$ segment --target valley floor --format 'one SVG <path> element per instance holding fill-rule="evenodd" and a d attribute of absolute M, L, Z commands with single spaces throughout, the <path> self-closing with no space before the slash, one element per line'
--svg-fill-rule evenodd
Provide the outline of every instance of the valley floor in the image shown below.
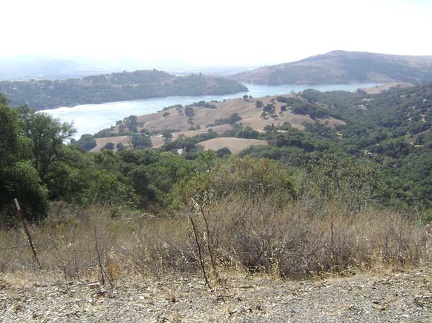
<path fill-rule="evenodd" d="M 213 286 L 212 291 L 204 285 L 201 276 L 187 276 L 167 275 L 157 279 L 123 278 L 114 282 L 114 287 L 104 286 L 88 281 L 62 283 L 54 282 L 37 282 L 40 278 L 28 278 L 6 275 L 0 276 L 0 321 L 5 322 L 179 322 L 432 322 L 432 268 L 395 273 L 359 274 L 343 278 L 332 278 L 308 280 L 285 280 L 275 279 L 267 275 L 247 276 L 224 274 L 224 283 Z"/>

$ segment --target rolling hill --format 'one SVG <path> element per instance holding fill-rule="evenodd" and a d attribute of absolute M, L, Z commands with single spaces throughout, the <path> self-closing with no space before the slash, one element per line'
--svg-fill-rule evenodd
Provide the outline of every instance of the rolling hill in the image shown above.
<path fill-rule="evenodd" d="M 189 96 L 210 95 L 229 94 L 247 91 L 247 87 L 233 80 L 226 78 L 196 74 L 185 76 L 178 76 L 152 69 L 154 70 L 144 70 L 87 76 L 80 79 L 55 80 L 5 81 L 0 81 L 0 90 L 10 101 L 11 106 L 27 105 L 37 110 L 76 106 L 82 104 L 94 104 L 110 102 L 136 100 L 172 96 Z"/>
<path fill-rule="evenodd" d="M 313 56 L 299 61 L 264 67 L 248 71 L 233 75 L 232 78 L 240 82 L 259 84 L 277 85 L 286 84 L 337 84 L 360 83 L 383 83 L 396 81 L 409 82 L 423 82 L 432 81 L 432 56 L 403 56 L 362 52 L 336 51 L 332 51 L 326 54 Z"/>
<path fill-rule="evenodd" d="M 100 151 L 108 141 L 116 144 L 121 143 L 126 147 L 131 147 L 133 133 L 152 133 L 151 139 L 153 148 L 161 148 L 165 142 L 161 136 L 164 131 L 172 132 L 172 140 L 176 140 L 182 137 L 191 137 L 199 135 L 203 136 L 203 140 L 198 142 L 200 148 L 206 150 L 211 149 L 216 150 L 226 146 L 233 152 L 238 152 L 252 145 L 264 145 L 266 141 L 253 139 L 253 134 L 243 134 L 244 139 L 234 138 L 239 128 L 262 133 L 270 127 L 279 127 L 288 122 L 293 128 L 304 130 L 306 123 L 312 124 L 317 122 L 332 128 L 337 125 L 343 125 L 343 121 L 328 114 L 328 110 L 315 105 L 308 104 L 301 96 L 289 94 L 282 96 L 269 96 L 261 98 L 246 97 L 227 100 L 220 102 L 213 101 L 209 103 L 198 102 L 187 106 L 178 105 L 166 108 L 162 111 L 132 118 L 128 117 L 110 129 L 105 129 L 95 135 L 97 144 L 93 151 Z M 224 138 L 207 138 L 209 131 L 216 136 L 224 134 Z M 233 134 L 227 137 L 229 133 Z"/>

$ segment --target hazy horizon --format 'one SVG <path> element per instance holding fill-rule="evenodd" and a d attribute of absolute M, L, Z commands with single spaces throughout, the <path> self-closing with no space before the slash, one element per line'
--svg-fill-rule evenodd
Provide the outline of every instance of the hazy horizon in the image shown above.
<path fill-rule="evenodd" d="M 120 2 L 87 1 L 62 2 L 51 0 L 30 1 L 26 0 L 8 0 L 2 8 L 4 15 L 0 23 L 0 28 L 5 31 L 2 38 L 4 45 L 0 54 L 0 58 L 28 55 L 48 55 L 52 57 L 68 59 L 92 59 L 96 61 L 114 63 L 120 61 L 144 62 L 150 66 L 168 62 L 186 66 L 262 66 L 290 62 L 335 50 L 360 51 L 400 55 L 432 55 L 432 45 L 425 37 L 426 32 L 432 29 L 432 4 L 426 0 L 374 0 L 354 1 L 330 0 L 325 2 L 310 0 L 284 2 L 273 0 L 254 4 L 244 0 L 211 2 L 192 0 L 177 1 L 165 0 L 143 2 L 130 0 Z"/>

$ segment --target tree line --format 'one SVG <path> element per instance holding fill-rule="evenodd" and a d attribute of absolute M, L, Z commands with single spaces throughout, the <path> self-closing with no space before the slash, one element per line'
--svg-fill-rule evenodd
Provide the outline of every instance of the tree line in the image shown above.
<path fill-rule="evenodd" d="M 172 96 L 189 96 L 216 95 L 229 94 L 247 91 L 245 86 L 235 81 L 220 77 L 206 76 L 201 74 L 185 76 L 176 76 L 162 71 L 152 70 L 117 73 L 89 76 L 79 79 L 56 80 L 4 81 L 0 81 L 0 90 L 10 101 L 11 106 L 27 105 L 37 110 L 76 106 L 82 104 L 96 104 L 108 102 L 136 100 Z"/>

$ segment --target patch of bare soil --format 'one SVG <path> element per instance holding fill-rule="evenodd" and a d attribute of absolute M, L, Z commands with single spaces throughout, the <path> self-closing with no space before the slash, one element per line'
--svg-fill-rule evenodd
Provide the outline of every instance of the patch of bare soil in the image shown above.
<path fill-rule="evenodd" d="M 251 146 L 258 145 L 267 145 L 267 142 L 263 140 L 252 139 L 248 139 L 232 137 L 219 137 L 198 143 L 198 147 L 200 147 L 204 150 L 217 150 L 225 147 L 229 149 L 233 153 L 235 154 Z"/>
<path fill-rule="evenodd" d="M 9 276 L 0 277 L 0 321 L 5 322 L 181 322 L 432 322 L 432 285 L 430 269 L 418 269 L 407 272 L 372 274 L 360 274 L 345 278 L 332 278 L 316 280 L 295 281 L 275 279 L 269 276 L 226 275 L 221 283 L 208 288 L 200 276 L 190 275 L 165 275 L 157 279 L 125 278 L 114 282 L 114 287 L 87 281 L 61 283 L 25 282 L 18 282 Z"/>
<path fill-rule="evenodd" d="M 209 129 L 199 129 L 197 130 L 190 130 L 178 132 L 173 132 L 172 134 L 173 136 L 171 140 L 177 140 L 182 134 L 186 137 L 191 137 L 195 136 L 199 134 L 207 133 Z M 151 139 L 153 148 L 158 148 L 162 147 L 165 142 L 161 134 L 156 134 L 151 136 Z M 223 133 L 224 131 L 231 130 L 233 126 L 225 125 L 219 125 L 221 126 L 212 127 L 212 130 L 218 133 Z"/>

